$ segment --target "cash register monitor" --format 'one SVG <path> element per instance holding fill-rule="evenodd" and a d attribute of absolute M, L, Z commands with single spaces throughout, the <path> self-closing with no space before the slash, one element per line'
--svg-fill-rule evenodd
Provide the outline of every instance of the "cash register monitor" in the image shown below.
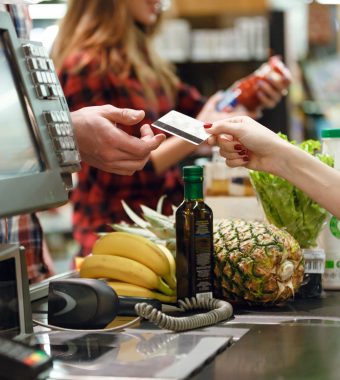
<path fill-rule="evenodd" d="M 28 41 L 22 41 L 18 39 L 10 16 L 4 12 L 0 12 L 0 218 L 36 211 L 58 206 L 68 201 L 68 194 L 72 186 L 72 173 L 80 169 L 80 158 L 73 132 L 69 111 L 52 62 L 42 45 Z M 20 246 L 13 244 L 0 244 L 0 335 L 7 334 L 18 336 L 32 332 L 32 324 L 25 257 Z M 7 231 L 2 231 L 5 237 Z"/>
<path fill-rule="evenodd" d="M 11 19 L 7 13 L 1 11 L 0 16 L 0 194 L 0 217 L 30 212 L 57 206 L 67 202 L 69 191 L 72 187 L 71 173 L 79 169 L 79 155 L 74 137 L 68 108 L 53 65 L 42 45 L 18 40 Z"/>

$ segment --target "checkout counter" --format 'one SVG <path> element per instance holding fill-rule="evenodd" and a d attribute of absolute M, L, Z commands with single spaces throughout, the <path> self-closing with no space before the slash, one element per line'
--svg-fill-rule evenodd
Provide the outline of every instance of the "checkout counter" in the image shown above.
<path fill-rule="evenodd" d="M 161 329 L 145 321 L 118 332 L 64 331 L 55 331 L 39 326 L 33 326 L 32 318 L 46 321 L 46 286 L 29 288 L 22 253 L 18 246 L 1 244 L 0 252 L 0 336 L 10 330 L 12 342 L 21 341 L 36 349 L 40 349 L 52 357 L 53 366 L 46 378 L 67 380 L 152 379 L 174 379 L 217 380 L 221 379 L 284 380 L 333 380 L 340 378 L 338 367 L 340 360 L 340 292 L 325 292 L 318 299 L 297 298 L 279 307 L 271 308 L 252 308 L 234 304 L 234 318 L 213 326 L 177 333 Z M 5 217 L 56 206 L 65 203 L 72 185 L 71 174 L 79 168 L 79 157 L 73 136 L 68 108 L 51 61 L 42 47 L 30 42 L 22 42 L 17 40 L 9 15 L 0 12 L 0 70 L 1 74 L 0 97 L 0 127 L 1 131 L 0 150 L 0 217 Z M 171 315 L 178 315 L 179 310 L 163 305 L 164 311 Z M 113 323 L 117 324 L 125 322 L 124 317 L 117 317 Z M 7 376 L 3 371 L 0 378 Z"/>
<path fill-rule="evenodd" d="M 339 379 L 338 365 L 340 358 L 340 291 L 323 292 L 319 298 L 296 298 L 283 305 L 274 307 L 248 307 L 244 305 L 234 305 L 234 315 L 232 319 L 212 326 L 179 333 L 160 329 L 146 321 L 117 333 L 55 332 L 38 327 L 33 334 L 25 339 L 27 343 L 43 349 L 54 358 L 53 369 L 49 375 L 49 379 L 79 380 L 92 379 L 98 380 L 119 379 L 161 379 L 224 380 L 229 379 L 276 380 L 331 380 Z M 33 317 L 42 319 L 46 299 L 32 301 Z M 163 310 L 170 315 L 182 315 L 182 312 L 164 305 Z M 126 318 L 117 316 L 115 324 L 126 323 Z"/>

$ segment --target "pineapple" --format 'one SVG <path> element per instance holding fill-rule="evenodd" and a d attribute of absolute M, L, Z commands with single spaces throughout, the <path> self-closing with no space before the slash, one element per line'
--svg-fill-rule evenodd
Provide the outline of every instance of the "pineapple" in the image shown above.
<path fill-rule="evenodd" d="M 304 266 L 303 256 L 299 245 L 290 234 L 272 225 L 254 222 L 224 220 L 216 224 L 214 230 L 215 286 L 222 297 L 230 301 L 245 301 L 251 304 L 272 304 L 280 303 L 293 296 L 303 282 Z"/>

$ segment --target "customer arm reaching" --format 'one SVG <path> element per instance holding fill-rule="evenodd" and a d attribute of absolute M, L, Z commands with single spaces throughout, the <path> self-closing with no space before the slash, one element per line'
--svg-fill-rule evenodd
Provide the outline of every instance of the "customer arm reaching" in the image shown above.
<path fill-rule="evenodd" d="M 228 166 L 233 167 L 243 166 L 249 169 L 265 171 L 284 178 L 302 190 L 323 207 L 340 219 L 340 199 L 339 195 L 340 181 L 340 172 L 324 164 L 320 161 L 297 147 L 282 139 L 270 130 L 249 117 L 243 116 L 225 119 L 221 121 L 215 122 L 211 128 L 206 130 L 213 135 L 209 139 L 209 145 L 217 144 L 220 148 L 220 154 L 226 158 L 226 162 Z"/>

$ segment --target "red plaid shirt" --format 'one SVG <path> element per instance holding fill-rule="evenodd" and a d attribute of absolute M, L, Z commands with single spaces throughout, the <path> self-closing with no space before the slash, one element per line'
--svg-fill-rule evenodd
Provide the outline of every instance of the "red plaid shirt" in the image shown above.
<path fill-rule="evenodd" d="M 178 205 L 183 198 L 183 189 L 180 170 L 178 166 L 171 167 L 162 177 L 156 175 L 150 160 L 143 170 L 137 172 L 131 176 L 124 176 L 112 174 L 91 167 L 83 162 L 82 169 L 78 174 L 79 182 L 71 197 L 74 207 L 73 223 L 74 237 L 81 245 L 81 255 L 89 254 L 97 236 L 94 232 L 112 230 L 107 224 L 119 222 L 123 220 L 131 222 L 122 207 L 121 200 L 125 200 L 131 208 L 140 213 L 140 204 L 144 204 L 152 208 L 156 207 L 158 199 L 163 195 L 167 195 L 163 211 L 168 215 L 172 213 L 171 205 Z M 173 108 L 190 116 L 196 116 L 206 101 L 196 89 L 182 83 L 179 84 L 175 107 L 158 83 L 149 83 L 157 97 L 156 105 L 149 102 L 141 85 L 134 75 L 123 81 L 118 79 L 114 74 L 110 73 L 103 75 L 96 74 L 98 62 L 92 62 L 79 73 L 75 74 L 71 71 L 81 57 L 79 53 L 70 57 L 59 72 L 59 78 L 69 106 L 72 111 L 85 106 L 111 104 L 117 107 L 143 109 L 146 115 L 140 126 L 146 123 L 150 124 Z M 131 135 L 140 136 L 139 126 L 120 126 L 123 130 Z"/>
<path fill-rule="evenodd" d="M 27 214 L 5 219 L 0 219 L 0 243 L 14 243 L 19 244 L 25 247 L 25 255 L 27 266 L 28 276 L 30 283 L 38 282 L 54 274 L 48 264 L 49 259 L 45 261 L 45 256 L 48 252 L 44 252 L 43 245 L 43 236 L 42 229 L 36 214 Z"/>

